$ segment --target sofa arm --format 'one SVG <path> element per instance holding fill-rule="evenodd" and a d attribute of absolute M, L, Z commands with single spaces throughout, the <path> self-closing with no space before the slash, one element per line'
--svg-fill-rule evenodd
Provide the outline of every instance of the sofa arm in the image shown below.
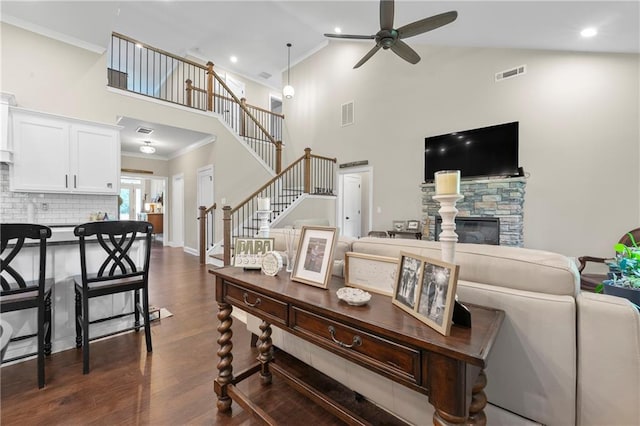
<path fill-rule="evenodd" d="M 582 426 L 611 424 L 620 425 L 640 425 L 640 311 L 626 299 L 601 294 L 581 293 L 577 296 L 578 312 L 578 353 L 577 424 Z"/>

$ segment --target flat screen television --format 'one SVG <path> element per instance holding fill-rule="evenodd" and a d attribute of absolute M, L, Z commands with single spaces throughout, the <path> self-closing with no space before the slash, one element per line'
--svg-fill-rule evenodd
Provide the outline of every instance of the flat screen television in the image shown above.
<path fill-rule="evenodd" d="M 518 151 L 519 121 L 469 130 L 461 131 L 425 138 L 425 182 L 433 182 L 435 172 L 441 170 L 461 170 L 461 178 L 470 178 L 500 176 L 519 176 Z"/>

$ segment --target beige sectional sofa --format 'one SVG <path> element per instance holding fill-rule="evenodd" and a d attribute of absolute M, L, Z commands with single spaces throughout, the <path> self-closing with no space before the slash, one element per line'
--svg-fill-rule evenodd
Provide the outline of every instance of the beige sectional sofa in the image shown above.
<path fill-rule="evenodd" d="M 485 410 L 489 425 L 543 424 L 548 425 L 640 425 L 640 314 L 634 306 L 623 298 L 579 292 L 579 277 L 575 264 L 567 257 L 549 252 L 512 247 L 466 244 L 458 244 L 455 257 L 460 269 L 457 293 L 460 300 L 505 310 L 505 319 L 489 358 L 487 394 L 489 404 Z M 272 338 L 275 345 L 299 358 L 412 424 L 421 425 L 432 424 L 432 410 L 427 396 L 415 392 L 274 327 Z M 403 251 L 440 259 L 439 242 L 399 239 L 365 238 L 357 240 L 340 238 L 335 249 L 334 274 L 342 274 L 342 262 L 347 251 L 396 257 Z M 276 250 L 284 250 L 283 230 L 272 229 Z M 259 334 L 258 319 L 249 315 L 246 326 L 253 332 Z"/>

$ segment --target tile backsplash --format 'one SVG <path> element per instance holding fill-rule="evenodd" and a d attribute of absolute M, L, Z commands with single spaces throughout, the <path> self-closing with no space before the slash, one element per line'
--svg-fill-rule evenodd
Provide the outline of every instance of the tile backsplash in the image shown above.
<path fill-rule="evenodd" d="M 74 225 L 90 221 L 91 213 L 101 212 L 102 214 L 107 213 L 110 219 L 117 218 L 118 199 L 117 195 L 93 195 L 71 194 L 37 193 L 13 192 L 9 191 L 9 164 L 1 163 L 0 168 L 0 222 L 28 222 L 28 203 L 34 203 L 34 222 L 42 224 L 65 224 Z"/>

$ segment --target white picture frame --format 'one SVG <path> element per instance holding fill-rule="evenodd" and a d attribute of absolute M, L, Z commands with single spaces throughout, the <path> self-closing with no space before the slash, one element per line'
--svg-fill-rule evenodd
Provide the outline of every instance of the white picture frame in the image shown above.
<path fill-rule="evenodd" d="M 344 277 L 346 286 L 359 288 L 368 291 L 389 296 L 392 296 L 394 291 L 399 260 L 397 258 L 382 256 L 353 252 L 346 252 L 345 256 Z"/>

